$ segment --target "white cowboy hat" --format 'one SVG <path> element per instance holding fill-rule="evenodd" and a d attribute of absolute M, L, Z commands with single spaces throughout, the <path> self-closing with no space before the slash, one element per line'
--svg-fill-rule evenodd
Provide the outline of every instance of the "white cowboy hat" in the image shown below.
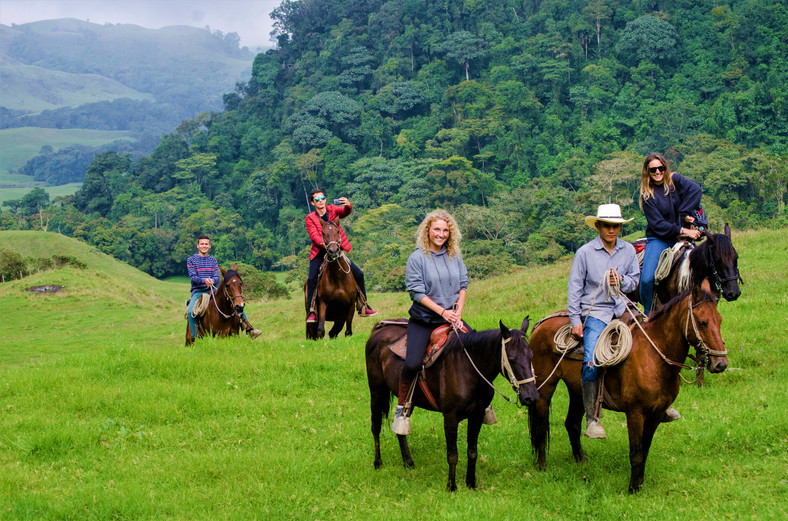
<path fill-rule="evenodd" d="M 586 216 L 585 223 L 590 227 L 596 229 L 596 222 L 599 221 L 616 224 L 621 224 L 631 222 L 635 218 L 625 219 L 622 218 L 620 206 L 617 204 L 602 204 L 604 205 L 599 205 L 596 216 Z"/>

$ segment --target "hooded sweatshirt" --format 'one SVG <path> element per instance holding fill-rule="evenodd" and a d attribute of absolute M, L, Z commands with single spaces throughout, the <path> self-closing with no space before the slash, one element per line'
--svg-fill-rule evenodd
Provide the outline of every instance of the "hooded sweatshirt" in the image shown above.
<path fill-rule="evenodd" d="M 467 270 L 462 259 L 461 255 L 455 255 L 450 260 L 445 246 L 437 253 L 432 252 L 424 253 L 419 247 L 410 256 L 406 265 L 406 287 L 413 302 L 409 313 L 412 318 L 426 322 L 437 321 L 443 321 L 438 315 L 427 308 L 418 303 L 426 296 L 444 308 L 451 308 L 458 300 L 460 290 L 467 290 L 468 282 Z"/>

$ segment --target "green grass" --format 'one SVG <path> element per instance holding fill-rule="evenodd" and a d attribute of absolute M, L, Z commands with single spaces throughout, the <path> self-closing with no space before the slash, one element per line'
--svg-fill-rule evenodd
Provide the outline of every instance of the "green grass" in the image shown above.
<path fill-rule="evenodd" d="M 734 236 L 746 285 L 738 302 L 719 304 L 732 367 L 721 375 L 707 375 L 705 388 L 684 385 L 676 404 L 685 419 L 659 428 L 647 463 L 645 488 L 637 496 L 625 494 L 629 477 L 628 446 L 623 414 L 607 412 L 604 419 L 608 440 L 583 441 L 589 463 L 575 465 L 562 424 L 567 402 L 564 390 L 556 392 L 551 419 L 552 440 L 546 472 L 536 471 L 528 439 L 527 412 L 495 398 L 499 424 L 484 428 L 480 437 L 479 490 L 469 491 L 462 484 L 466 461 L 463 424 L 461 430 L 458 492 L 444 492 L 447 469 L 441 415 L 419 411 L 414 414 L 411 447 L 417 468 L 403 469 L 394 435 L 386 428 L 382 441 L 383 469 L 374 471 L 363 348 L 373 321 L 356 318 L 354 337 L 310 342 L 303 339 L 302 306 L 298 299 L 252 302 L 246 308 L 254 324 L 265 331 L 263 339 L 204 339 L 191 348 L 183 348 L 185 283 L 157 281 L 66 237 L 32 232 L 0 232 L 0 243 L 29 255 L 60 253 L 76 256 L 88 265 L 87 270 L 61 269 L 0 286 L 0 519 L 454 519 L 635 519 L 652 520 L 785 519 L 788 488 L 788 394 L 785 383 L 787 285 L 783 252 L 788 246 L 785 230 L 741 233 Z M 466 316 L 474 328 L 494 328 L 499 318 L 513 327 L 528 313 L 533 320 L 564 306 L 568 261 L 470 284 Z M 370 300 L 384 318 L 405 316 L 409 300 L 405 294 L 372 294 Z M 34 295 L 23 289 L 38 284 L 66 285 L 64 294 Z"/>
<path fill-rule="evenodd" d="M 12 169 L 20 168 L 30 159 L 38 155 L 42 145 L 50 145 L 56 150 L 76 143 L 87 146 L 98 146 L 122 139 L 131 139 L 127 131 L 112 131 L 77 129 L 58 129 L 23 127 L 0 130 L 0 175 L 6 174 Z"/>

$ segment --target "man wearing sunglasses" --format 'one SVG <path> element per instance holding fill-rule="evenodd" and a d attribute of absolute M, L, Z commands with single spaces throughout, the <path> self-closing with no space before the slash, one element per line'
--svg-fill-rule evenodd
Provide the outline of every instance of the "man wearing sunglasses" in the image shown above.
<path fill-rule="evenodd" d="M 634 219 L 623 219 L 619 204 L 603 204 L 598 207 L 597 216 L 587 216 L 585 220 L 587 225 L 598 231 L 598 236 L 578 249 L 575 255 L 568 282 L 567 307 L 573 335 L 582 339 L 584 352 L 581 382 L 584 408 L 586 413 L 586 425 L 585 436 L 591 438 L 605 438 L 606 434 L 595 412 L 595 403 L 598 390 L 598 373 L 593 354 L 596 343 L 603 329 L 615 318 L 622 316 L 626 310 L 621 296 L 608 296 L 601 288 L 602 283 L 607 277 L 611 286 L 619 286 L 622 293 L 633 291 L 637 286 L 640 274 L 634 247 L 628 242 L 618 239 L 623 224 Z"/>
<path fill-rule="evenodd" d="M 310 309 L 307 315 L 307 323 L 313 323 L 317 321 L 316 313 L 312 307 L 313 299 L 317 285 L 319 273 L 326 251 L 323 246 L 322 225 L 319 220 L 327 222 L 332 221 L 337 218 L 344 218 L 352 212 L 352 203 L 344 196 L 335 201 L 340 204 L 326 204 L 326 196 L 322 190 L 317 189 L 310 192 L 310 202 L 316 210 L 308 214 L 305 219 L 306 228 L 312 243 L 310 254 L 310 262 L 307 283 L 307 300 L 310 304 Z M 366 297 L 364 273 L 350 260 L 350 267 L 354 278 L 363 296 L 365 305 L 358 315 L 365 317 L 377 314 L 377 312 L 366 305 Z M 353 248 L 340 225 L 340 248 L 348 253 Z"/>

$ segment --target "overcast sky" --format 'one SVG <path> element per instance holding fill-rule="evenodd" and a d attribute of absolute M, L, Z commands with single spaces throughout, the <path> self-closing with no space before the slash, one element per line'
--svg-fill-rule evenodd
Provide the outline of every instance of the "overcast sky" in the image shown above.
<path fill-rule="evenodd" d="M 212 31 L 220 30 L 224 33 L 237 32 L 241 39 L 241 45 L 253 49 L 259 46 L 269 47 L 273 45 L 270 41 L 271 23 L 269 14 L 282 0 L 0 0 L 0 24 L 7 25 L 62 18 L 74 18 L 99 24 L 112 23 L 126 23 L 154 29 L 172 25 L 186 25 L 202 28 L 209 25 Z"/>

